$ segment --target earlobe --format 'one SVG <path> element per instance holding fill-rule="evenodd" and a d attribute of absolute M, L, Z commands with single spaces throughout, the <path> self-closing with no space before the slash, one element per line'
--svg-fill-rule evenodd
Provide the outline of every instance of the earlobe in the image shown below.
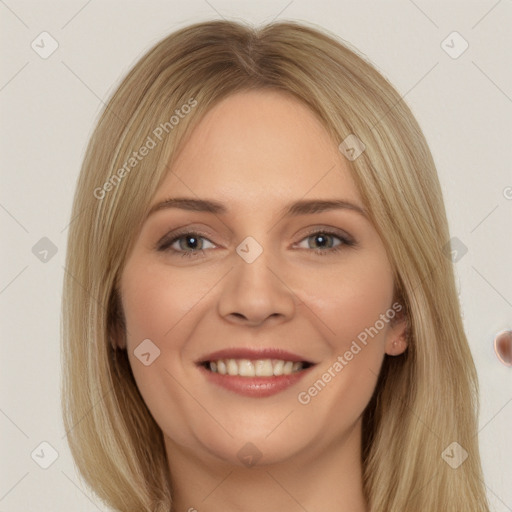
<path fill-rule="evenodd" d="M 387 355 L 395 356 L 400 355 L 406 351 L 408 345 L 406 341 L 401 338 L 397 339 L 395 339 L 391 344 L 391 349 L 387 348 L 386 351 Z"/>
<path fill-rule="evenodd" d="M 403 316 L 394 326 L 390 327 L 390 331 L 387 338 L 386 343 L 386 348 L 385 352 L 389 355 L 394 356 L 400 355 L 404 353 L 408 347 L 408 324 L 407 319 Z"/>

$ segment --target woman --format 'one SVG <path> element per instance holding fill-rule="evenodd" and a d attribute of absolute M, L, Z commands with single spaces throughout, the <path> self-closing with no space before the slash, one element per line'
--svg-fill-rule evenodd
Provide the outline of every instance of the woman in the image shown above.
<path fill-rule="evenodd" d="M 64 301 L 64 360 L 63 411 L 71 450 L 83 478 L 108 505 L 119 511 L 299 510 L 396 512 L 488 511 L 477 441 L 478 387 L 475 369 L 462 324 L 447 243 L 449 236 L 443 200 L 433 160 L 418 124 L 398 93 L 371 65 L 332 36 L 294 22 L 275 23 L 256 30 L 235 22 L 213 21 L 182 28 L 159 43 L 136 64 L 111 98 L 90 141 L 77 187 L 69 236 Z"/>

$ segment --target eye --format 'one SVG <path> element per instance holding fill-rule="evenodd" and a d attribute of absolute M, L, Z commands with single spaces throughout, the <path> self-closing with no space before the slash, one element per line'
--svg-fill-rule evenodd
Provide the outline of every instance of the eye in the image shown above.
<path fill-rule="evenodd" d="M 331 254 L 340 250 L 345 246 L 354 246 L 355 242 L 347 236 L 340 233 L 334 232 L 327 230 L 319 230 L 310 234 L 300 242 L 306 241 L 307 245 L 306 249 L 313 249 L 314 252 L 321 255 Z M 317 247 L 310 247 L 307 240 L 313 240 L 313 244 Z M 340 243 L 335 245 L 333 239 L 337 239 Z"/>
<path fill-rule="evenodd" d="M 204 247 L 203 240 L 213 245 L 208 239 L 195 232 L 188 232 L 176 235 L 169 239 L 164 239 L 158 247 L 158 251 L 170 251 L 185 257 L 193 257 L 200 254 L 204 255 L 204 249 L 210 247 Z"/>
<path fill-rule="evenodd" d="M 174 234 L 164 238 L 157 246 L 158 251 L 169 252 L 186 257 L 204 256 L 204 250 L 215 247 L 213 243 L 205 237 L 196 232 L 183 232 L 178 234 Z M 344 234 L 327 230 L 318 230 L 311 233 L 299 242 L 299 244 L 306 241 L 307 247 L 304 249 L 311 249 L 315 253 L 323 256 L 328 254 L 332 254 L 346 247 L 354 246 L 356 241 Z M 313 247 L 308 243 L 309 239 L 313 241 Z M 211 246 L 205 246 L 205 242 Z M 339 243 L 335 243 L 336 238 Z"/>

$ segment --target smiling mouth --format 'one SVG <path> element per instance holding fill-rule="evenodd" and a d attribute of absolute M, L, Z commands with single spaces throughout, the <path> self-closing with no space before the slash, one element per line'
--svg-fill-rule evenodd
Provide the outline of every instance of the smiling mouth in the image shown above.
<path fill-rule="evenodd" d="M 277 359 L 260 359 L 256 360 L 244 359 L 217 359 L 219 360 L 201 362 L 200 365 L 209 371 L 222 375 L 246 377 L 267 377 L 287 375 L 300 372 L 314 365 L 306 361 L 289 361 Z"/>

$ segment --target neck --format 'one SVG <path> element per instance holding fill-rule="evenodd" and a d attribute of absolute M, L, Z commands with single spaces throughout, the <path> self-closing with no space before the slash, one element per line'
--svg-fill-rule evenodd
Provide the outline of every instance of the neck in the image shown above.
<path fill-rule="evenodd" d="M 206 454 L 195 453 L 172 442 L 169 438 L 165 437 L 173 490 L 173 512 L 212 512 L 216 511 L 231 512 L 242 510 L 246 512 L 259 512 L 263 510 L 342 512 L 367 512 L 368 508 L 363 493 L 361 455 L 361 425 L 360 420 L 347 435 L 334 446 L 325 446 L 320 453 L 311 446 L 296 455 L 278 463 L 248 467 L 230 464 Z"/>

